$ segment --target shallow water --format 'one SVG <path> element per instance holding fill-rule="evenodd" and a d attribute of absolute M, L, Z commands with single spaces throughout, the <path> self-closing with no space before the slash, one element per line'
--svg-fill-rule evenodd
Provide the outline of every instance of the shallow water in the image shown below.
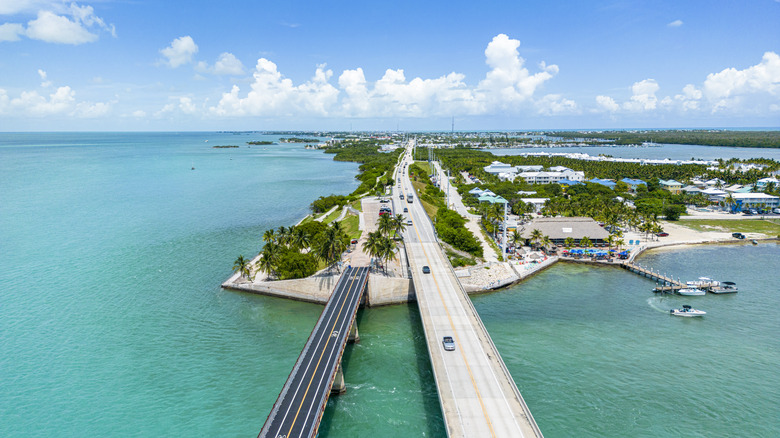
<path fill-rule="evenodd" d="M 220 290 L 238 253 L 248 256 L 259 251 L 263 229 L 296 223 L 316 196 L 353 191 L 357 164 L 331 161 L 333 156 L 291 145 L 216 150 L 214 144 L 239 144 L 264 137 L 213 133 L 71 134 L 0 134 L 0 436 L 253 436 L 258 433 L 317 318 L 322 306 Z M 653 283 L 622 270 L 559 264 L 508 290 L 477 297 L 473 300 L 545 436 L 680 436 L 679 423 L 690 424 L 690 436 L 777 436 L 780 392 L 777 368 L 780 358 L 776 272 L 780 272 L 776 244 L 713 246 L 650 253 L 640 262 L 686 279 L 707 276 L 739 283 L 738 295 L 697 297 L 653 296 Z M 361 342 L 345 349 L 346 395 L 330 398 L 319 436 L 444 436 L 444 429 L 416 305 L 361 310 L 358 317 Z M 688 302 L 709 312 L 703 321 L 669 317 L 668 309 Z"/>

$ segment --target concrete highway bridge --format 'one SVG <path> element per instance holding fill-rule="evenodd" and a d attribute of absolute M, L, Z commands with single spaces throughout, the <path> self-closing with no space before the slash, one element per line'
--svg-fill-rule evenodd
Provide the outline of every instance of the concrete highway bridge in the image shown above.
<path fill-rule="evenodd" d="M 414 192 L 408 174 L 412 143 L 397 168 L 393 197 L 394 213 L 398 213 L 406 207 L 413 224 L 403 233 L 409 271 L 412 279 L 448 436 L 455 437 L 543 437 L 509 372 L 470 300 L 462 287 L 436 237 L 433 225 L 418 200 L 401 200 L 399 195 Z M 368 281 L 368 268 L 350 267 L 343 273 L 258 436 L 271 438 L 316 437 L 322 414 L 330 394 L 343 389 L 343 377 L 340 372 L 340 361 L 350 331 L 355 332 L 354 320 Z M 455 350 L 445 350 L 442 342 L 445 335 L 454 338 Z"/>
<path fill-rule="evenodd" d="M 269 438 L 312 437 L 316 436 L 322 415 L 331 391 L 340 392 L 344 387 L 343 376 L 340 365 L 342 355 L 347 341 L 351 334 L 356 337 L 354 325 L 356 314 L 367 285 L 369 271 L 368 267 L 354 268 L 350 267 L 344 271 L 291 372 L 259 435 Z"/>

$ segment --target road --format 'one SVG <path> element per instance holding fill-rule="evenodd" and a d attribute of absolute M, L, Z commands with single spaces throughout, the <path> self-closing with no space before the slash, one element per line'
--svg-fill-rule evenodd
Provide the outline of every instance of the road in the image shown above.
<path fill-rule="evenodd" d="M 401 201 L 397 195 L 413 191 L 404 165 L 411 162 L 408 154 L 400 168 L 400 190 L 397 184 L 394 189 L 393 202 L 398 206 L 407 207 L 414 223 L 404 234 L 418 302 L 433 370 L 436 378 L 440 401 L 449 437 L 542 437 L 541 433 L 468 297 L 460 285 L 436 240 L 433 227 L 418 199 L 409 204 L 406 200 Z M 456 351 L 445 351 L 441 342 L 444 336 L 453 336 L 456 344 Z M 430 266 L 430 274 L 422 273 L 423 266 Z"/>
<path fill-rule="evenodd" d="M 349 268 L 344 271 L 298 359 L 258 437 L 276 438 L 311 437 L 316 436 L 322 414 L 330 394 L 332 383 L 339 365 L 349 331 L 354 321 L 361 297 L 366 287 L 369 271 L 367 267 Z"/>

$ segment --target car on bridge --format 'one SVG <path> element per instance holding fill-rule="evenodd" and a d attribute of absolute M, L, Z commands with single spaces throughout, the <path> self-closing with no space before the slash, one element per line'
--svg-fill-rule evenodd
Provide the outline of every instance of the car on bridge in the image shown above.
<path fill-rule="evenodd" d="M 427 265 L 422 267 L 422 272 L 425 274 L 429 274 L 431 272 L 429 266 L 428 267 Z"/>
<path fill-rule="evenodd" d="M 454 339 L 450 336 L 444 336 L 442 341 L 445 351 L 453 351 L 455 350 L 455 346 Z"/>

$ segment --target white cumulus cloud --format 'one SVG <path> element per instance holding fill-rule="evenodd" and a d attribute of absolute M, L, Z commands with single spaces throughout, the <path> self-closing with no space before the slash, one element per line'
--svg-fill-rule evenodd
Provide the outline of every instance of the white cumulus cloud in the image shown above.
<path fill-rule="evenodd" d="M 642 111 L 655 110 L 658 99 L 655 94 L 660 88 L 656 81 L 653 79 L 645 79 L 645 80 L 632 84 L 632 95 L 629 101 L 625 102 L 623 106 L 626 110 L 633 111 Z"/>
<path fill-rule="evenodd" d="M 432 78 L 407 78 L 403 69 L 386 69 L 382 77 L 373 82 L 367 80 L 363 68 L 345 69 L 338 77 L 335 85 L 331 83 L 333 72 L 320 65 L 311 79 L 297 85 L 279 71 L 276 64 L 265 58 L 259 59 L 254 71 L 249 91 L 244 95 L 237 84 L 228 92 L 223 93 L 218 103 L 208 109 L 212 114 L 229 117 L 250 115 L 261 116 L 309 115 L 335 117 L 417 117 L 488 114 L 507 111 L 517 112 L 524 108 L 535 108 L 542 114 L 555 114 L 578 111 L 576 103 L 557 95 L 548 95 L 535 102 L 533 96 L 544 83 L 558 73 L 558 66 L 540 63 L 538 72 L 532 73 L 524 66 L 525 60 L 518 55 L 519 41 L 500 33 L 486 46 L 485 55 L 489 69 L 484 78 L 475 85 L 468 85 L 464 74 L 455 72 Z"/>
<path fill-rule="evenodd" d="M 620 105 L 611 97 L 602 95 L 598 95 L 596 98 L 597 105 L 599 110 L 611 112 L 615 112 L 620 109 Z"/>
<path fill-rule="evenodd" d="M 40 11 L 36 19 L 28 22 L 26 34 L 29 38 L 46 42 L 76 45 L 96 41 L 98 36 L 92 33 L 83 26 L 80 22 L 72 20 L 65 16 L 61 16 L 49 11 Z"/>
<path fill-rule="evenodd" d="M 18 41 L 25 32 L 24 26 L 22 24 L 14 23 L 6 23 L 1 25 L 0 26 L 0 42 L 9 41 Z"/>
<path fill-rule="evenodd" d="M 570 114 L 577 114 L 580 112 L 578 106 L 575 101 L 565 98 L 559 94 L 548 94 L 535 102 L 538 114 L 547 115 Z"/>
<path fill-rule="evenodd" d="M 235 57 L 232 53 L 225 52 L 225 53 L 220 54 L 214 66 L 214 73 L 220 75 L 233 75 L 235 76 L 244 74 L 244 66 L 239 59 Z"/>
<path fill-rule="evenodd" d="M 16 116 L 42 117 L 54 115 L 64 115 L 79 118 L 88 118 L 104 116 L 109 113 L 114 102 L 94 102 L 80 101 L 76 99 L 76 91 L 69 86 L 59 86 L 52 93 L 47 93 L 42 89 L 50 87 L 52 83 L 48 81 L 46 71 L 38 70 L 38 76 L 44 81 L 40 90 L 29 90 L 20 92 L 17 97 L 11 97 L 6 90 L 0 88 L 0 114 L 8 114 Z"/>
<path fill-rule="evenodd" d="M 676 28 L 676 27 L 680 27 L 683 25 L 683 21 L 678 19 L 667 24 L 667 27 Z"/>
<path fill-rule="evenodd" d="M 165 61 L 171 68 L 175 68 L 192 61 L 194 54 L 198 52 L 198 46 L 190 36 L 185 36 L 174 39 L 169 46 L 159 51 L 165 57 Z"/>
<path fill-rule="evenodd" d="M 96 41 L 100 37 L 95 31 L 104 30 L 116 37 L 115 27 L 106 23 L 101 17 L 95 15 L 94 10 L 91 6 L 82 6 L 75 3 L 66 4 L 50 0 L 48 1 L 0 1 L 0 15 L 29 14 L 34 13 L 37 17 L 27 22 L 26 27 L 20 23 L 6 23 L 0 26 L 0 41 L 18 41 L 23 36 L 35 40 L 52 43 L 77 45 Z"/>

